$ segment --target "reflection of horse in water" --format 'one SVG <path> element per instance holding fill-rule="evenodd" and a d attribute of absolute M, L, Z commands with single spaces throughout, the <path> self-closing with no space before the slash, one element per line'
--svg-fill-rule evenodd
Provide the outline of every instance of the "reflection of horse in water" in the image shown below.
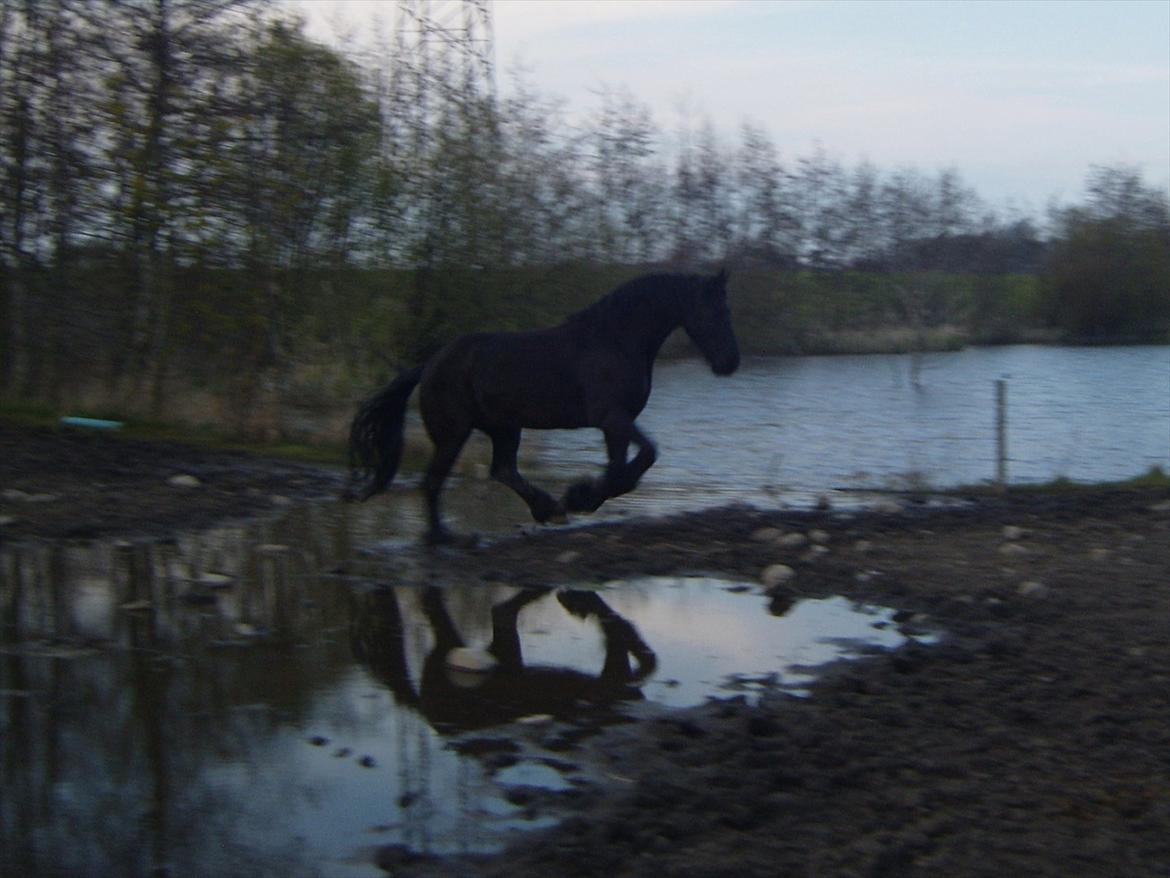
<path fill-rule="evenodd" d="M 552 593 L 552 589 L 526 589 L 491 607 L 492 639 L 487 651 L 498 662 L 493 669 L 473 674 L 453 670 L 448 660 L 452 651 L 466 646 L 445 605 L 442 589 L 430 586 L 422 593 L 422 607 L 436 641 L 426 658 L 418 688 L 412 683 L 406 658 L 403 617 L 395 591 L 384 588 L 364 595 L 354 612 L 353 649 L 391 689 L 397 701 L 417 709 L 435 727 L 445 731 L 484 728 L 540 713 L 562 718 L 580 712 L 582 704 L 601 705 L 642 698 L 638 685 L 656 668 L 656 658 L 632 624 L 619 615 L 594 591 L 566 590 L 555 594 L 560 604 L 576 617 L 595 619 L 603 635 L 605 655 L 601 671 L 594 676 L 568 667 L 525 664 L 517 626 L 519 613 L 525 606 Z"/>

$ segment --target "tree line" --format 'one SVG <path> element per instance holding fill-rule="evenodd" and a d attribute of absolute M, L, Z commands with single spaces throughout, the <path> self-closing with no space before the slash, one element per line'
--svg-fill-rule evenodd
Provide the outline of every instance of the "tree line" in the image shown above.
<path fill-rule="evenodd" d="M 0 302 L 4 331 L 0 378 L 8 398 L 61 400 L 84 382 L 124 405 L 158 409 L 176 384 L 215 387 L 248 411 L 260 396 L 346 395 L 459 331 L 481 326 L 517 328 L 555 319 L 646 267 L 694 269 L 718 263 L 731 266 L 748 323 L 747 346 L 761 351 L 814 350 L 832 333 L 901 324 L 917 331 L 960 325 L 968 337 L 1006 338 L 1026 324 L 1079 338 L 1166 337 L 1170 324 L 1167 198 L 1126 167 L 1092 170 L 1087 204 L 1053 211 L 1047 235 L 1032 216 L 1005 215 L 982 200 L 957 171 L 846 165 L 820 147 L 788 157 L 761 126 L 748 122 L 730 139 L 699 115 L 682 111 L 669 130 L 626 88 L 601 88 L 589 118 L 575 123 L 520 70 L 500 99 L 451 55 L 426 64 L 387 37 L 362 50 L 333 48 L 306 37 L 301 23 L 267 0 L 0 0 Z"/>

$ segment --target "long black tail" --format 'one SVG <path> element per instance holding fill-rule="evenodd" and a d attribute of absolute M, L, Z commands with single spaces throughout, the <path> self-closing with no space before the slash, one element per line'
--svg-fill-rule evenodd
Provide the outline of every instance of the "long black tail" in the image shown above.
<path fill-rule="evenodd" d="M 351 473 L 347 497 L 365 500 L 385 490 L 393 479 L 399 467 L 404 445 L 404 426 L 407 401 L 421 378 L 424 367 L 420 365 L 400 374 L 382 390 L 364 402 L 353 419 L 350 430 L 349 461 Z"/>

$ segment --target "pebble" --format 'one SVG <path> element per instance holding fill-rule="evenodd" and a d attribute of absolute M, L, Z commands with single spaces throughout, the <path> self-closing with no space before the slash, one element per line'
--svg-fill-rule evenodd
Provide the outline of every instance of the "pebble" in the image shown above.
<path fill-rule="evenodd" d="M 574 550 L 566 550 L 557 556 L 556 560 L 558 563 L 566 565 L 571 564 L 577 561 L 581 558 L 581 552 Z"/>
<path fill-rule="evenodd" d="M 202 484 L 198 478 L 189 474 L 180 474 L 171 477 L 167 480 L 169 485 L 176 487 L 193 488 L 198 487 Z"/>
<path fill-rule="evenodd" d="M 751 539 L 756 542 L 771 543 L 778 541 L 785 534 L 780 529 L 773 527 L 763 527 L 758 529 L 751 534 Z"/>
<path fill-rule="evenodd" d="M 1009 556 L 1014 556 L 1018 557 L 1030 554 L 1029 550 L 1025 547 L 1015 542 L 1010 542 L 1001 545 L 998 550 L 1000 555 Z"/>
<path fill-rule="evenodd" d="M 17 489 L 5 489 L 0 495 L 3 499 L 11 501 L 30 503 L 38 503 L 51 502 L 57 499 L 56 495 L 44 493 L 30 493 Z"/>
<path fill-rule="evenodd" d="M 1009 541 L 1013 541 L 1021 539 L 1025 533 L 1024 529 L 1018 526 L 1012 525 L 1005 525 L 1002 530 L 1002 538 Z"/>
<path fill-rule="evenodd" d="M 823 530 L 815 529 L 808 533 L 808 537 L 811 542 L 822 546 L 827 544 L 831 538 L 829 533 Z"/>
<path fill-rule="evenodd" d="M 794 569 L 787 565 L 783 564 L 771 564 L 762 571 L 761 578 L 761 582 L 766 588 L 771 589 L 777 586 L 788 582 L 794 578 L 795 574 Z"/>
<path fill-rule="evenodd" d="M 1017 594 L 1023 597 L 1040 598 L 1046 597 L 1049 593 L 1049 588 L 1042 583 L 1037 581 L 1024 581 L 1017 589 Z"/>
<path fill-rule="evenodd" d="M 457 647 L 448 652 L 445 660 L 448 667 L 454 670 L 476 673 L 486 673 L 495 668 L 498 662 L 490 653 L 483 649 L 464 647 Z"/>
<path fill-rule="evenodd" d="M 804 546 L 809 542 L 809 538 L 805 534 L 799 533 L 789 533 L 782 536 L 775 541 L 776 546 L 783 548 L 798 548 Z"/>

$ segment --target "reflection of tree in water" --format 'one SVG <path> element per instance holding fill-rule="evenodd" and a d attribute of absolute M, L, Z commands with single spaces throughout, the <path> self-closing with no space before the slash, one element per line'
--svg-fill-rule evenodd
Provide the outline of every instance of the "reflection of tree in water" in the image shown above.
<path fill-rule="evenodd" d="M 0 874 L 145 875 L 162 868 L 176 875 L 287 874 L 319 854 L 320 839 L 297 822 L 329 802 L 341 832 L 372 822 L 418 850 L 483 841 L 493 832 L 484 816 L 481 768 L 448 750 L 434 729 L 478 728 L 536 712 L 568 716 L 594 705 L 641 697 L 637 687 L 654 667 L 654 655 L 632 628 L 593 593 L 480 590 L 373 593 L 354 614 L 350 588 L 317 577 L 337 550 L 308 518 L 296 531 L 275 532 L 259 522 L 169 542 L 6 546 L 0 565 Z M 521 610 L 542 598 L 597 626 L 606 645 L 605 659 L 594 674 L 526 663 L 515 626 Z M 371 729 L 386 728 L 395 737 L 376 758 L 389 798 L 388 811 L 348 813 L 345 790 L 361 751 L 344 760 L 330 758 Z M 446 652 L 491 627 L 497 668 L 471 688 L 460 688 L 447 676 Z M 355 670 L 345 627 L 353 624 L 361 654 L 405 710 L 369 697 L 369 679 Z M 302 730 L 324 723 L 338 741 L 323 752 L 309 746 Z"/>
<path fill-rule="evenodd" d="M 163 867 L 175 875 L 282 874 L 299 861 L 300 849 L 294 841 L 284 845 L 269 836 L 227 775 L 251 771 L 257 749 L 271 732 L 267 713 L 235 709 L 241 697 L 235 677 L 208 666 L 195 675 L 176 667 L 176 660 L 145 651 L 72 657 L 13 651 L 0 656 L 0 688 L 22 686 L 28 697 L 6 698 L 0 718 L 0 851 L 0 870 L 3 874 L 148 875 Z M 248 851 L 246 843 L 263 837 L 263 851 Z"/>
<path fill-rule="evenodd" d="M 398 702 L 419 711 L 439 731 L 456 731 L 490 727 L 528 715 L 543 714 L 569 719 L 590 708 L 643 698 L 639 686 L 656 668 L 656 657 L 631 623 L 615 612 L 595 591 L 567 590 L 556 592 L 556 599 L 571 615 L 596 622 L 603 636 L 604 664 L 595 675 L 568 667 L 526 664 L 517 626 L 521 609 L 554 593 L 551 589 L 523 589 L 490 607 L 491 641 L 486 651 L 496 662 L 490 670 L 470 673 L 450 667 L 451 652 L 467 645 L 448 611 L 443 591 L 435 586 L 423 590 L 421 604 L 434 641 L 425 658 L 417 687 L 408 667 L 404 618 L 396 592 L 388 587 L 364 594 L 355 608 L 353 624 L 354 651 L 388 685 Z"/>
<path fill-rule="evenodd" d="M 269 541 L 252 529 L 186 537 L 175 543 L 17 546 L 5 553 L 0 569 L 0 642 L 0 874 L 138 875 L 161 869 L 180 875 L 287 874 L 303 857 L 303 840 L 272 838 L 267 803 L 239 795 L 243 785 L 285 802 L 306 795 L 296 774 L 253 776 L 269 761 L 277 730 L 309 714 L 315 692 L 330 686 L 350 661 L 343 644 L 309 650 L 282 647 L 328 617 L 345 618 L 344 598 L 308 613 L 304 606 L 304 568 L 313 562 L 291 553 L 255 550 Z M 232 585 L 205 604 L 186 601 L 183 596 L 199 588 L 199 574 L 213 568 L 232 572 Z M 272 635 L 270 641 L 241 641 L 235 630 L 240 623 Z"/>

